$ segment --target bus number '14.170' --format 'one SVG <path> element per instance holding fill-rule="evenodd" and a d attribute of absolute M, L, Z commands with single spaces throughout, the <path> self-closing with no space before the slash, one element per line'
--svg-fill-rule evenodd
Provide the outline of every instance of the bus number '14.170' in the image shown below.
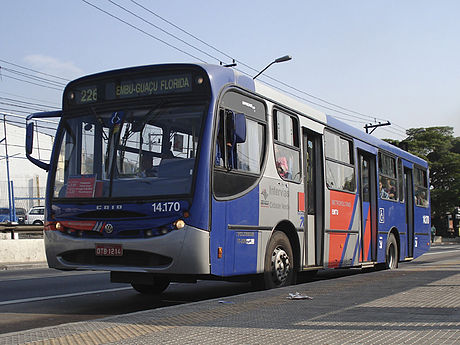
<path fill-rule="evenodd" d="M 153 210 L 153 212 L 170 212 L 174 211 L 176 212 L 180 211 L 180 203 L 178 202 L 160 202 L 158 203 L 154 203 L 152 204 Z"/>

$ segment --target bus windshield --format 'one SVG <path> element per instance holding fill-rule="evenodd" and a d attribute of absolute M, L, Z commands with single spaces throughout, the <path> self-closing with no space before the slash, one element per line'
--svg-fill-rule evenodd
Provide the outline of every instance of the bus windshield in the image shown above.
<path fill-rule="evenodd" d="M 169 104 L 161 101 L 154 106 L 122 109 L 100 112 L 93 109 L 85 115 L 63 117 L 60 128 L 63 132 L 59 151 L 55 160 L 55 167 L 53 195 L 56 198 L 132 198 L 190 194 L 191 190 L 201 128 L 206 108 L 205 104 L 185 105 Z"/>

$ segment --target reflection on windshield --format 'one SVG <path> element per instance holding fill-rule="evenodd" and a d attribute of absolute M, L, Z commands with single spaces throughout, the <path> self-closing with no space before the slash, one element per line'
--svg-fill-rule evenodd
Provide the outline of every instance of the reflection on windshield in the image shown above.
<path fill-rule="evenodd" d="M 161 103 L 154 107 L 98 113 L 94 111 L 85 116 L 64 118 L 61 127 L 65 132 L 57 160 L 54 190 L 54 197 L 65 198 L 131 197 L 182 194 L 190 193 L 195 162 L 202 120 L 204 115 L 204 106 L 167 106 Z"/>

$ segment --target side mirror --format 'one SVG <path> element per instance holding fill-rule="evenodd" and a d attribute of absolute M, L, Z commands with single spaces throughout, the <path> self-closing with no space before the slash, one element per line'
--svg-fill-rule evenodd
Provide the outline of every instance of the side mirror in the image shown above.
<path fill-rule="evenodd" d="M 31 156 L 31 155 L 33 151 L 33 144 L 34 128 L 34 124 L 35 123 L 31 122 L 27 124 L 26 131 L 26 156 L 29 160 L 30 161 L 37 166 L 42 169 L 49 171 L 50 165 L 47 163 L 41 161 Z"/>
<path fill-rule="evenodd" d="M 31 122 L 27 124 L 26 131 L 26 153 L 28 156 L 32 154 L 33 148 L 33 140 L 34 128 L 34 124 L 35 123 Z"/>
<path fill-rule="evenodd" d="M 33 146 L 34 130 L 35 130 L 33 122 L 29 122 L 26 127 L 26 144 L 25 142 L 26 157 L 34 164 L 40 168 L 49 171 L 50 167 L 50 164 L 46 163 L 35 158 L 31 156 L 33 151 Z M 59 111 L 48 112 L 38 113 L 32 114 L 27 117 L 27 121 L 34 119 L 44 118 L 57 117 L 61 117 L 62 113 Z"/>

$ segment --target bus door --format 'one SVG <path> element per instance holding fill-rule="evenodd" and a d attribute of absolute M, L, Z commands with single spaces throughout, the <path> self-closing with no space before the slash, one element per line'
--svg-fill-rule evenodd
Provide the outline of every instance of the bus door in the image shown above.
<path fill-rule="evenodd" d="M 414 245 L 414 196 L 412 176 L 412 169 L 404 167 L 404 181 L 406 201 L 406 214 L 407 246 L 407 257 L 413 257 Z"/>
<path fill-rule="evenodd" d="M 304 175 L 304 234 L 304 266 L 319 266 L 323 264 L 323 252 L 324 234 L 323 230 L 324 226 L 323 221 L 323 186 L 322 165 L 321 136 L 312 132 L 308 131 L 304 129 L 303 134 L 303 141 L 304 153 L 303 162 L 305 174 Z M 299 205 L 299 210 L 303 206 Z"/>
<path fill-rule="evenodd" d="M 376 259 L 377 231 L 377 226 L 376 219 L 377 215 L 376 210 L 376 192 L 377 188 L 376 183 L 376 163 L 375 156 L 360 150 L 358 151 L 359 159 L 359 172 L 361 211 L 360 246 L 359 262 L 369 262 Z"/>

